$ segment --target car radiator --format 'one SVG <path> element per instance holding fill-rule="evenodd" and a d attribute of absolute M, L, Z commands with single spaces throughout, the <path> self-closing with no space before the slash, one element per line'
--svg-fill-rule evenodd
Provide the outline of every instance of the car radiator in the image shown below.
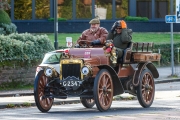
<path fill-rule="evenodd" d="M 77 78 L 81 79 L 81 69 L 80 64 L 62 64 L 62 78 L 64 79 L 68 77 L 69 76 L 75 76 Z"/>

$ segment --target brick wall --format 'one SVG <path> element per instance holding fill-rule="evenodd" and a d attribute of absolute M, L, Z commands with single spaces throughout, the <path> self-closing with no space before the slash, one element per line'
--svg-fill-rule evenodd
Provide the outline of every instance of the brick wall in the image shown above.
<path fill-rule="evenodd" d="M 36 67 L 27 68 L 23 68 L 15 67 L 16 68 L 8 67 L 0 67 L 0 83 L 4 82 L 8 82 L 6 81 L 11 82 L 13 80 L 17 81 L 21 81 L 21 80 L 26 82 L 28 83 L 32 83 L 33 85 L 35 76 L 36 68 Z"/>

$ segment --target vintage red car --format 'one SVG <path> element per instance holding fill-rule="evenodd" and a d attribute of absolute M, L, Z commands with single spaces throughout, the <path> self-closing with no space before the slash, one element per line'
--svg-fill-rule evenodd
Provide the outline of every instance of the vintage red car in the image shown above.
<path fill-rule="evenodd" d="M 35 78 L 34 89 L 34 95 L 35 101 L 37 106 L 40 111 L 45 112 L 49 111 L 52 107 L 54 98 L 65 99 L 68 97 L 79 97 L 84 107 L 88 108 L 92 108 L 96 104 L 99 111 L 107 111 L 110 107 L 112 103 L 113 96 L 119 95 L 125 93 L 129 93 L 137 97 L 139 102 L 141 106 L 145 108 L 150 107 L 153 102 L 154 98 L 155 90 L 154 78 L 158 78 L 159 74 L 156 68 L 151 61 L 159 61 L 161 56 L 160 54 L 156 53 L 152 53 L 153 43 L 135 43 L 131 42 L 128 48 L 124 50 L 123 57 L 117 59 L 117 64 L 113 66 L 109 56 L 105 56 L 102 46 L 94 47 L 90 47 L 87 42 L 83 42 L 80 45 L 81 48 L 72 48 L 57 50 L 46 54 L 44 58 L 42 63 L 38 67 L 37 74 Z"/>

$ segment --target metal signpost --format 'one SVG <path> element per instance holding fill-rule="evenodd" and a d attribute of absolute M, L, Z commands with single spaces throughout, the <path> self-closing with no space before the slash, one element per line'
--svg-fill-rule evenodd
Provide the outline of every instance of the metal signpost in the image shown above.
<path fill-rule="evenodd" d="M 165 18 L 166 23 L 170 23 L 171 25 L 171 29 L 170 27 L 171 33 L 171 61 L 172 71 L 172 75 L 174 75 L 174 53 L 173 48 L 174 50 L 173 43 L 174 45 L 173 40 L 173 23 L 176 23 L 176 15 L 166 15 Z"/>
<path fill-rule="evenodd" d="M 54 36 L 55 40 L 54 43 L 54 47 L 57 51 L 58 47 L 58 43 L 57 39 L 58 31 L 58 26 L 57 13 L 57 0 L 54 0 Z"/>
<path fill-rule="evenodd" d="M 166 14 L 165 19 L 166 23 L 170 23 L 171 24 L 170 28 L 171 34 L 171 61 L 172 71 L 172 75 L 174 75 L 174 48 L 173 44 L 174 46 L 173 37 L 173 23 L 180 23 L 180 0 L 176 0 L 176 15 L 167 15 Z M 173 1 L 171 0 L 171 14 L 173 13 Z"/>

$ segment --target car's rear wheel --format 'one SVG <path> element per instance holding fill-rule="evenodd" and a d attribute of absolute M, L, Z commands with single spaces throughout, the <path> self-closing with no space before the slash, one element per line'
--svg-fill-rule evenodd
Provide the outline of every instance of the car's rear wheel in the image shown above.
<path fill-rule="evenodd" d="M 108 110 L 110 107 L 112 103 L 113 97 L 113 84 L 112 79 L 110 73 L 105 69 L 103 69 L 99 71 L 95 78 L 93 92 L 94 90 L 94 99 L 97 107 L 99 111 L 103 112 L 104 111 Z"/>
<path fill-rule="evenodd" d="M 140 75 L 140 79 L 139 84 L 137 88 L 137 97 L 139 102 L 142 107 L 146 108 L 150 107 L 153 102 L 155 93 L 155 88 L 154 79 L 152 73 L 147 69 L 145 69 L 145 71 L 144 69 Z"/>
<path fill-rule="evenodd" d="M 45 87 L 48 81 L 48 79 L 45 75 L 43 71 L 40 71 L 36 77 L 35 79 L 34 88 L 34 97 L 37 108 L 42 112 L 47 112 L 51 109 L 54 99 L 52 98 L 46 98 L 44 95 L 44 93 Z"/>
<path fill-rule="evenodd" d="M 82 105 L 87 108 L 92 108 L 95 104 L 95 103 L 94 99 L 92 99 L 80 98 Z"/>

